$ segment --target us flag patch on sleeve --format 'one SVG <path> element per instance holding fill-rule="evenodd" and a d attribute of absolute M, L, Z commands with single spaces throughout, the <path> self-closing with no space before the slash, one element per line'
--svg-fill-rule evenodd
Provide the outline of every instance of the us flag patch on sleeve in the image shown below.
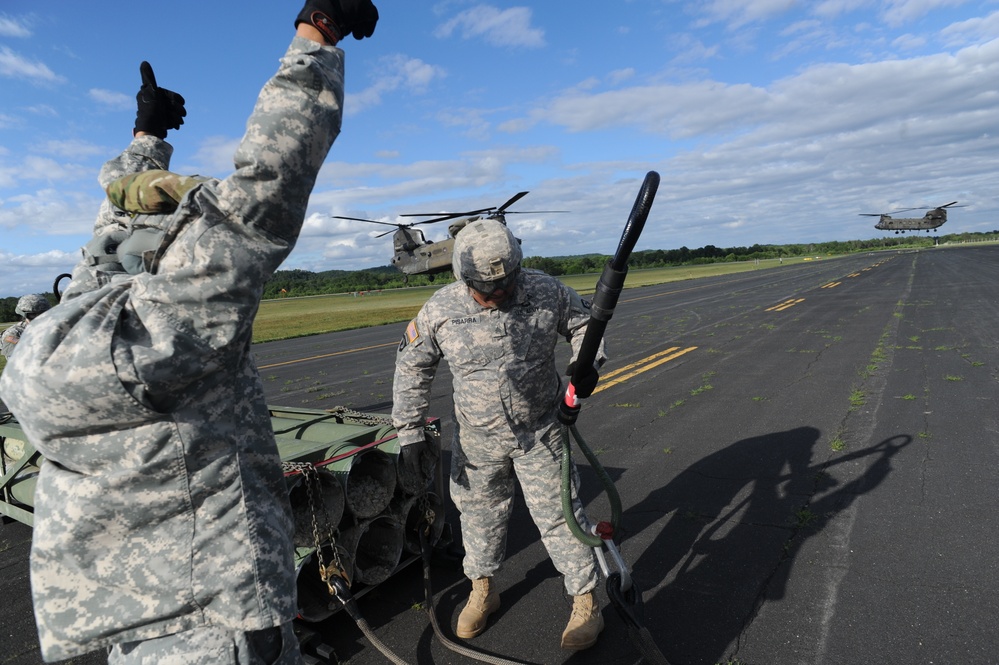
<path fill-rule="evenodd" d="M 420 336 L 415 319 L 408 324 L 399 348 L 401 350 L 410 344 L 416 341 Z"/>

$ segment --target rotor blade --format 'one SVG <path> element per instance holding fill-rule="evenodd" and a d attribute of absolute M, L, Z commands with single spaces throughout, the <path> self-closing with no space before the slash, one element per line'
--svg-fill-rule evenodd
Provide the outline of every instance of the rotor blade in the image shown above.
<path fill-rule="evenodd" d="M 883 215 L 880 213 L 860 213 L 859 216 L 875 216 L 879 217 Z"/>
<path fill-rule="evenodd" d="M 467 215 L 469 216 L 493 210 L 494 207 L 480 209 L 470 211 L 447 213 L 449 212 L 421 213 L 402 214 L 398 216 L 403 217 L 420 216 L 427 217 L 435 217 L 440 216 L 440 220 Z M 430 220 L 418 223 L 429 223 L 429 221 L 441 221 L 439 220 Z"/>
<path fill-rule="evenodd" d="M 958 203 L 958 201 L 954 201 L 952 202 L 938 207 L 941 208 L 945 208 L 953 206 Z"/>
<path fill-rule="evenodd" d="M 381 224 L 394 226 L 401 227 L 406 225 L 396 223 L 392 223 L 384 222 L 376 220 L 372 220 L 343 216 L 339 216 L 333 215 L 332 218 L 371 223 Z"/>
<path fill-rule="evenodd" d="M 379 238 L 395 232 L 389 231 L 388 231 L 375 235 L 374 238 Z"/>
<path fill-rule="evenodd" d="M 518 193 L 512 197 L 497 209 L 497 212 L 503 213 L 507 208 L 520 199 L 525 196 L 530 192 L 524 191 Z"/>
<path fill-rule="evenodd" d="M 569 213 L 572 211 L 560 210 L 534 210 L 530 211 L 507 211 L 502 214 L 538 214 L 561 213 Z"/>
<path fill-rule="evenodd" d="M 418 225 L 434 223 L 454 219 L 461 217 L 470 216 L 478 213 L 451 213 L 453 214 L 448 214 L 438 217 L 432 219 L 416 222 L 412 225 Z M 476 211 L 480 213 L 484 211 Z"/>

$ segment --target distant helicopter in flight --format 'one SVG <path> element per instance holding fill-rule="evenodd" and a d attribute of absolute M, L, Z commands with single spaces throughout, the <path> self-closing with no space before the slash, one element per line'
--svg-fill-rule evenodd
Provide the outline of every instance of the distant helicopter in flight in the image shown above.
<path fill-rule="evenodd" d="M 460 212 L 416 213 L 403 214 L 399 217 L 432 217 L 429 219 L 407 223 L 396 223 L 342 216 L 333 216 L 333 218 L 394 226 L 398 228 L 393 235 L 393 250 L 392 265 L 405 275 L 407 280 L 410 275 L 428 275 L 431 282 L 435 274 L 452 271 L 452 262 L 454 239 L 458 232 L 467 224 L 480 219 L 495 219 L 506 225 L 505 214 L 528 214 L 561 213 L 568 211 L 511 211 L 507 209 L 529 192 L 525 191 L 516 194 L 500 206 Z M 422 230 L 413 227 L 455 219 L 449 226 L 449 237 L 439 241 L 427 241 Z M 381 237 L 391 232 L 387 231 L 375 237 Z"/>
<path fill-rule="evenodd" d="M 917 207 L 898 210 L 888 213 L 861 213 L 860 216 L 868 216 L 879 217 L 879 221 L 875 225 L 876 229 L 893 231 L 897 234 L 907 231 L 931 230 L 939 227 L 947 221 L 947 209 L 953 207 L 968 207 L 964 205 L 958 206 L 956 201 L 934 208 L 928 207 Z M 910 211 L 913 210 L 927 210 L 926 214 L 919 218 L 895 218 L 890 215 Z"/>

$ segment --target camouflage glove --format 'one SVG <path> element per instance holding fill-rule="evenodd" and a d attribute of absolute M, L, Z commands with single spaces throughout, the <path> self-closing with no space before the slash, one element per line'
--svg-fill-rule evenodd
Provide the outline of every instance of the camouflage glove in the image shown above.
<path fill-rule="evenodd" d="M 585 372 L 577 383 L 573 383 L 576 396 L 582 399 L 589 397 L 597 385 L 599 378 L 599 372 L 592 365 L 588 365 Z M 569 365 L 566 371 L 567 376 L 572 378 L 576 369 L 576 361 L 572 361 Z"/>
<path fill-rule="evenodd" d="M 356 40 L 372 36 L 379 17 L 377 9 L 371 0 L 306 0 L 305 4 L 295 21 L 296 28 L 302 22 L 311 24 L 319 30 L 330 44 L 335 44 L 351 32 Z"/>
<path fill-rule="evenodd" d="M 144 60 L 140 66 L 140 72 L 142 79 L 142 85 L 136 97 L 137 103 L 137 111 L 134 132 L 142 131 L 154 135 L 161 139 L 166 139 L 168 129 L 179 129 L 183 122 L 186 115 L 185 100 L 180 94 L 157 86 L 155 77 L 151 65 Z"/>

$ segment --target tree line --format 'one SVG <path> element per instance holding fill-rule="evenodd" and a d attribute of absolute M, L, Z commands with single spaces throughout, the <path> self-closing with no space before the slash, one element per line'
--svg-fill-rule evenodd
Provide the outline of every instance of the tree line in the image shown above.
<path fill-rule="evenodd" d="M 990 232 L 962 233 L 933 236 L 904 234 L 867 240 L 836 241 L 775 245 L 754 245 L 747 247 L 720 247 L 709 245 L 693 249 L 682 247 L 677 249 L 633 251 L 628 266 L 633 269 L 671 267 L 724 262 L 751 261 L 808 256 L 814 254 L 835 255 L 874 250 L 929 247 L 935 244 L 992 241 L 999 241 L 999 229 Z M 359 292 L 452 282 L 450 273 L 437 274 L 432 278 L 422 275 L 406 277 L 391 265 L 355 271 L 335 270 L 316 272 L 297 269 L 277 271 L 265 286 L 264 298 L 271 299 L 285 297 Z M 565 257 L 527 257 L 522 261 L 525 267 L 539 269 L 553 276 L 573 275 L 600 272 L 611 256 L 591 254 Z M 20 320 L 15 310 L 18 297 L 0 298 L 0 323 Z M 52 293 L 47 295 L 54 304 Z"/>
<path fill-rule="evenodd" d="M 747 247 L 720 247 L 709 245 L 693 249 L 682 247 L 678 249 L 633 251 L 629 261 L 629 269 L 672 267 L 727 262 L 764 260 L 818 255 L 839 255 L 857 252 L 889 249 L 930 247 L 937 243 L 979 242 L 999 239 L 999 229 L 986 233 L 962 233 L 937 236 L 902 235 L 866 240 L 835 241 L 778 245 L 754 245 Z M 359 292 L 450 282 L 453 278 L 450 273 L 437 274 L 432 280 L 426 276 L 410 276 L 407 282 L 404 275 L 391 266 L 356 271 L 337 271 L 312 272 L 303 270 L 277 271 L 265 288 L 264 298 Z M 524 257 L 524 267 L 538 269 L 554 276 L 584 274 L 602 271 L 611 255 L 590 254 L 564 257 Z"/>

